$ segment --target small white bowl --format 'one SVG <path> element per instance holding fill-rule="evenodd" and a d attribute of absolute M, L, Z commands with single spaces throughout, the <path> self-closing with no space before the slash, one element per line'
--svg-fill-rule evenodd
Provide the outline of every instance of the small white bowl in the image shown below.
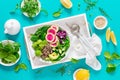
<path fill-rule="evenodd" d="M 35 17 L 40 13 L 41 5 L 40 1 L 38 0 L 37 0 L 38 4 L 39 10 L 36 14 L 37 15 L 33 16 L 31 17 Z M 24 5 L 24 0 L 21 2 L 21 9 Z M 25 12 L 22 13 L 27 17 L 29 17 L 27 13 Z"/>
<path fill-rule="evenodd" d="M 108 23 L 107 19 L 103 16 L 97 16 L 94 20 L 94 25 L 96 29 L 101 30 L 105 29 Z M 101 18 L 105 20 L 105 25 L 101 27 L 98 27 L 95 23 L 95 21 L 99 18 Z"/>
<path fill-rule="evenodd" d="M 73 80 L 76 80 L 75 75 L 79 70 L 84 70 L 81 68 L 79 69 L 77 69 L 73 74 Z M 89 80 L 89 79 L 88 78 L 88 80 Z"/>
<path fill-rule="evenodd" d="M 16 61 L 17 62 L 11 63 L 6 64 L 1 61 L 1 58 L 0 60 L 0 64 L 4 66 L 12 66 L 16 64 L 20 59 L 21 55 L 21 52 L 19 48 L 19 53 L 18 51 L 19 57 Z M 6 44 L 7 42 L 14 43 L 14 41 L 10 40 L 3 40 L 2 43 Z"/>

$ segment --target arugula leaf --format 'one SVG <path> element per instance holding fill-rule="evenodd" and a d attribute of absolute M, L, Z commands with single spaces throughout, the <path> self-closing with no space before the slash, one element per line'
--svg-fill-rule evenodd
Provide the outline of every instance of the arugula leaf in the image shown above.
<path fill-rule="evenodd" d="M 107 66 L 106 71 L 109 73 L 111 73 L 115 71 L 116 69 L 116 65 L 114 64 L 109 63 Z"/>
<path fill-rule="evenodd" d="M 59 68 L 56 70 L 56 73 L 61 73 L 61 77 L 62 76 L 65 74 L 66 70 L 66 66 L 63 66 Z"/>
<path fill-rule="evenodd" d="M 53 17 L 59 17 L 61 14 L 63 10 L 64 9 L 59 9 L 59 10 L 53 13 Z"/>
<path fill-rule="evenodd" d="M 104 51 L 104 56 L 106 60 L 112 60 L 112 55 L 111 57 L 110 52 L 106 51 L 105 53 Z"/>
<path fill-rule="evenodd" d="M 15 72 L 17 72 L 21 69 L 26 70 L 27 68 L 27 67 L 25 63 L 21 63 L 17 65 L 14 69 Z"/>
<path fill-rule="evenodd" d="M 118 59 L 119 60 L 120 59 L 120 55 L 115 52 L 112 54 L 112 58 L 114 59 Z"/>
<path fill-rule="evenodd" d="M 77 62 L 78 64 L 79 60 L 72 58 L 71 57 L 71 62 L 76 64 Z"/>

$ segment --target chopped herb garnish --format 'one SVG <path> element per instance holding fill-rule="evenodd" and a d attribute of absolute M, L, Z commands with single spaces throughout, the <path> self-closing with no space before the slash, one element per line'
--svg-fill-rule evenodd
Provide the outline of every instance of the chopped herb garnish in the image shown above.
<path fill-rule="evenodd" d="M 77 63 L 80 61 L 74 58 L 71 58 L 71 62 L 76 64 Z"/>
<path fill-rule="evenodd" d="M 25 63 L 21 63 L 17 65 L 14 69 L 15 72 L 18 72 L 20 69 L 27 70 L 27 67 Z"/>
<path fill-rule="evenodd" d="M 53 13 L 53 17 L 59 17 L 61 14 L 63 10 L 64 9 L 59 9 L 59 10 Z"/>
<path fill-rule="evenodd" d="M 111 20 L 113 19 L 106 13 L 107 12 L 103 10 L 105 9 L 99 7 L 99 12 L 100 10 L 101 14 L 107 17 Z"/>

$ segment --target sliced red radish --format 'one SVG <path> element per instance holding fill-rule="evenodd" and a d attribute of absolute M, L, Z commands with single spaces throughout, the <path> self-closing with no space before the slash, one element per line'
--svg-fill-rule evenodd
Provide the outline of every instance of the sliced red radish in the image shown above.
<path fill-rule="evenodd" d="M 54 43 L 49 45 L 52 47 L 57 47 L 58 43 Z"/>
<path fill-rule="evenodd" d="M 56 43 L 58 41 L 58 37 L 56 36 L 53 41 L 52 43 Z"/>
<path fill-rule="evenodd" d="M 47 31 L 47 33 L 51 33 L 55 35 L 56 35 L 56 30 L 52 28 L 49 28 Z"/>
<path fill-rule="evenodd" d="M 59 27 L 55 25 L 52 25 L 51 28 L 54 29 L 55 29 L 56 33 L 59 29 Z"/>
<path fill-rule="evenodd" d="M 46 40 L 49 42 L 53 42 L 55 38 L 55 35 L 51 34 L 53 33 L 48 33 L 46 36 Z"/>

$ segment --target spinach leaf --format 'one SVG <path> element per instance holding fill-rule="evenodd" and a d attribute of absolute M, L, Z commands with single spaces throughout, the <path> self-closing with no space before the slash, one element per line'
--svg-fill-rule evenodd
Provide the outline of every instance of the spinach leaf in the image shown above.
<path fill-rule="evenodd" d="M 76 64 L 77 63 L 80 61 L 74 58 L 71 58 L 71 62 Z"/>
<path fill-rule="evenodd" d="M 14 71 L 17 72 L 21 69 L 26 70 L 27 68 L 26 64 L 25 63 L 22 63 L 18 64 L 16 67 L 15 65 Z"/>
<path fill-rule="evenodd" d="M 112 55 L 111 57 L 110 52 L 106 51 L 105 53 L 104 51 L 104 56 L 106 60 L 112 60 Z"/>
<path fill-rule="evenodd" d="M 64 9 L 59 9 L 59 10 L 53 13 L 53 17 L 59 17 L 61 14 L 63 10 Z"/>
<path fill-rule="evenodd" d="M 15 62 L 17 59 L 15 55 L 11 54 L 5 58 L 3 59 L 6 61 L 12 63 L 10 62 Z"/>
<path fill-rule="evenodd" d="M 120 59 L 120 55 L 115 52 L 112 54 L 112 58 L 114 59 L 118 59 L 119 60 Z"/>
<path fill-rule="evenodd" d="M 114 64 L 109 63 L 107 66 L 106 71 L 109 73 L 114 72 L 116 69 L 116 65 Z"/>

